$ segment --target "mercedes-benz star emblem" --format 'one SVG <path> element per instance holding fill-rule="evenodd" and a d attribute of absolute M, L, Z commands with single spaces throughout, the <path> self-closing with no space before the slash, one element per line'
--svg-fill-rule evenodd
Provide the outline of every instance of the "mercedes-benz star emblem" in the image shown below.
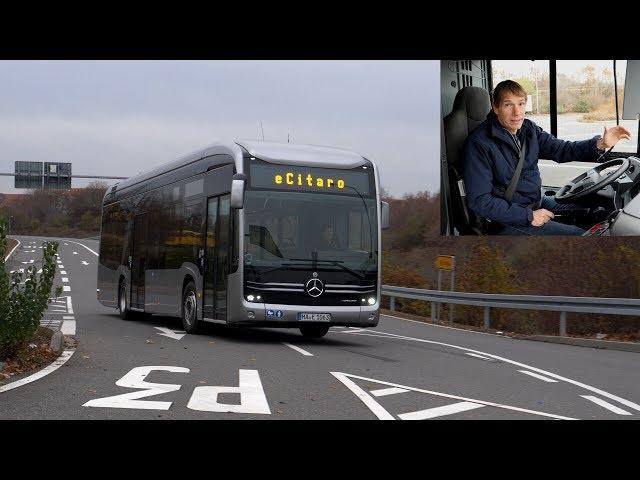
<path fill-rule="evenodd" d="M 317 297 L 321 295 L 324 291 L 324 285 L 321 280 L 316 278 L 311 278 L 306 284 L 306 290 L 309 295 L 313 297 Z"/>

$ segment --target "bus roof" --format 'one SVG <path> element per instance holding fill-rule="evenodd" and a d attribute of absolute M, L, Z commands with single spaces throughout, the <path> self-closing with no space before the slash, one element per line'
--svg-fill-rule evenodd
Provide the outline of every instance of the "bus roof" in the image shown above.
<path fill-rule="evenodd" d="M 354 168 L 370 162 L 362 156 L 349 150 L 334 147 L 314 145 L 295 144 L 245 139 L 239 139 L 231 141 L 219 141 L 196 151 L 182 156 L 175 160 L 161 165 L 153 169 L 135 175 L 115 184 L 108 189 L 106 196 L 133 186 L 188 165 L 193 164 L 206 157 L 219 154 L 226 154 L 232 156 L 239 164 L 245 150 L 250 155 L 271 163 L 288 164 L 301 164 L 315 167 L 338 168 Z M 241 166 L 237 165 L 240 172 Z"/>

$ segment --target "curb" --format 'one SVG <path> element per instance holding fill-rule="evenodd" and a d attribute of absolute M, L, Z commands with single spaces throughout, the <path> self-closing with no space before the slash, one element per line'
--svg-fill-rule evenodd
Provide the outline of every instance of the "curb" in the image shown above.
<path fill-rule="evenodd" d="M 518 339 L 540 341 L 544 342 L 562 344 L 593 348 L 614 350 L 636 352 L 640 353 L 640 343 L 630 342 L 611 341 L 591 339 L 571 337 L 564 337 L 540 335 L 532 335 L 530 336 L 519 336 Z"/>

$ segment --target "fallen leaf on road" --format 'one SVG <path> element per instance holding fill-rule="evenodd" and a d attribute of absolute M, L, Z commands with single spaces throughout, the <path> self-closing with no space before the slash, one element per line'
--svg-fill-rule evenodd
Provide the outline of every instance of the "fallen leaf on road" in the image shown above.
<path fill-rule="evenodd" d="M 277 410 L 278 415 L 279 414 L 283 414 L 283 411 L 279 410 Z"/>

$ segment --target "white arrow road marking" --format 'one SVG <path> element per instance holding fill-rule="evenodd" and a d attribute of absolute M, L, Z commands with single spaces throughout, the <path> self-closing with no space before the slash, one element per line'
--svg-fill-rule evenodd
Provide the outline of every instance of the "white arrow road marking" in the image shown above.
<path fill-rule="evenodd" d="M 294 345 L 285 342 L 281 342 L 285 345 L 300 353 L 305 356 L 314 356 L 314 355 L 303 349 Z"/>
<path fill-rule="evenodd" d="M 179 340 L 185 336 L 187 332 L 181 331 L 174 331 L 170 329 L 162 327 L 153 327 L 165 333 L 156 333 L 159 335 L 174 339 L 175 340 Z"/>
<path fill-rule="evenodd" d="M 84 265 L 89 265 L 89 263 L 83 260 L 82 263 Z"/>
<path fill-rule="evenodd" d="M 594 396 L 586 395 L 581 395 L 582 397 L 591 401 L 607 409 L 616 414 L 623 415 L 632 415 L 632 414 L 609 403 L 605 401 Z"/>
<path fill-rule="evenodd" d="M 372 330 L 371 329 L 366 332 L 336 331 L 336 333 L 377 337 L 410 340 L 420 342 L 446 346 L 452 348 L 480 354 L 490 358 L 502 361 L 507 363 L 543 374 L 549 377 L 569 383 L 583 388 L 616 401 L 635 410 L 640 411 L 640 405 L 592 386 L 561 376 L 557 374 L 500 356 L 460 346 L 434 341 L 399 335 L 391 333 Z"/>
<path fill-rule="evenodd" d="M 424 393 L 441 397 L 450 398 L 483 406 L 492 406 L 498 408 L 547 417 L 556 419 L 575 420 L 574 418 L 566 417 L 553 414 L 500 404 L 496 403 L 473 399 L 407 386 L 392 383 L 360 376 L 338 372 L 329 372 L 339 380 L 348 388 L 381 420 L 394 420 L 393 416 L 365 391 L 352 381 L 351 378 L 358 379 L 420 393 Z"/>
<path fill-rule="evenodd" d="M 519 370 L 521 373 L 537 378 L 546 382 L 555 383 L 557 383 L 557 380 L 551 379 L 533 372 L 530 372 L 526 370 Z"/>

